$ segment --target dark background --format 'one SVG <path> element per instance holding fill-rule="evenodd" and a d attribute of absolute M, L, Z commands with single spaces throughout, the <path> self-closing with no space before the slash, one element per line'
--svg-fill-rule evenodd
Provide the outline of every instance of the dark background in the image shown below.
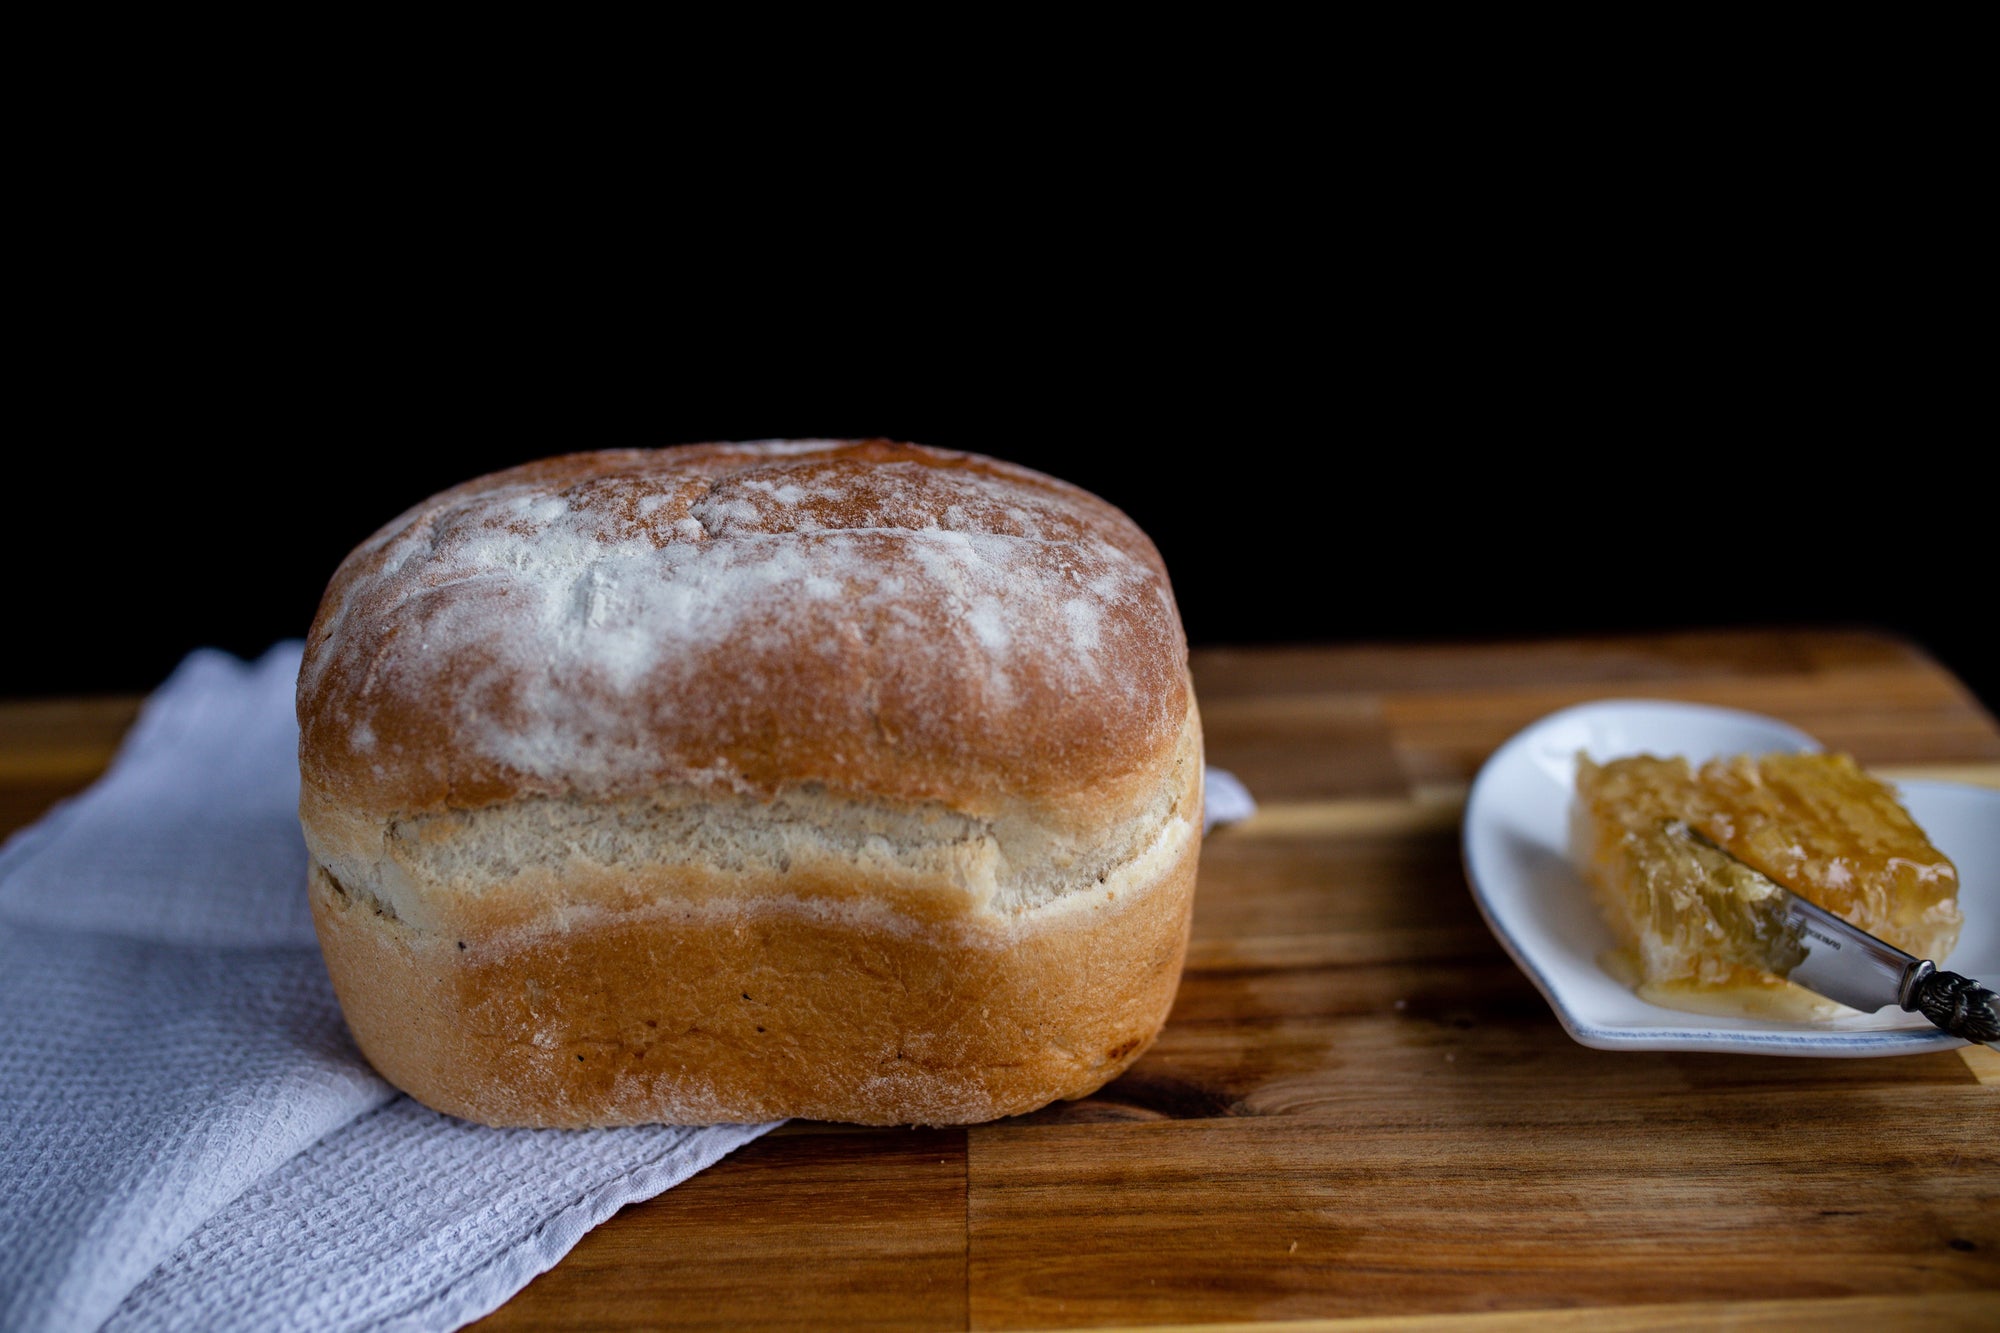
<path fill-rule="evenodd" d="M 0 665 L 0 692 L 11 695 L 147 690 L 197 645 L 247 654 L 304 631 L 334 565 L 369 532 L 434 491 L 485 470 L 569 449 L 735 438 L 883 435 L 1000 455 L 1082 484 L 1125 508 L 1162 548 L 1193 643 L 1432 641 L 1756 624 L 1869 625 L 1925 645 L 1994 706 L 2000 695 L 1991 653 L 1990 493 L 1966 419 L 1853 355 L 1827 366 L 1760 361 L 1754 371 L 1690 349 L 1593 348 L 1582 334 L 1520 350 L 1488 342 L 1375 345 L 1364 330 L 1303 324 L 1281 336 L 1208 325 L 1138 343 L 1066 328 L 1055 311 L 1004 356 L 955 344 L 942 328 L 890 338 L 850 325 L 692 354 L 634 350 L 580 360 L 539 342 L 488 358 L 418 358 L 406 339 L 387 374 L 372 355 L 290 361 L 238 341 L 106 393 L 132 397 L 113 410 L 82 402 L 63 437 L 28 461 L 5 540 L 17 637 Z"/>
<path fill-rule="evenodd" d="M 1990 230 L 1975 182 L 1946 145 L 1919 152 L 1865 104 L 1811 127 L 1773 117 L 1754 135 L 1690 129 L 1670 106 L 1581 134 L 1573 110 L 1550 102 L 1545 115 L 1487 123 L 1463 105 L 1425 134 L 1392 142 L 1325 122 L 1260 157 L 1245 151 L 1261 121 L 1072 151 L 1056 172 L 1023 158 L 959 172 L 950 190 L 916 150 L 857 178 L 802 174 L 752 188 L 622 196 L 542 155 L 537 174 L 430 159 L 227 154 L 199 170 L 168 140 L 91 161 L 90 192 L 38 200 L 41 235 L 26 254 L 7 522 L 0 525 L 10 643 L 0 657 L 0 695 L 147 690 L 198 645 L 250 654 L 306 630 L 324 584 L 346 551 L 408 506 L 468 476 L 553 452 L 719 439 L 881 435 L 1002 456 L 1083 484 L 1127 510 L 1161 546 L 1194 644 L 1467 640 L 1741 625 L 1860 625 L 1914 639 L 2000 710 L 1995 654 L 1990 333 L 1967 317 L 1991 309 Z"/>

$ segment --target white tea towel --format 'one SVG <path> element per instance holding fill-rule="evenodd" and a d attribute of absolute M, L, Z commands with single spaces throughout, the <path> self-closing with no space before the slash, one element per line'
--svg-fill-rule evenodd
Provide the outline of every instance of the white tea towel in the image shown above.
<path fill-rule="evenodd" d="M 304 902 L 305 853 L 298 827 L 294 689 L 301 649 L 292 643 L 248 666 L 218 652 L 193 655 L 149 702 L 105 779 L 11 841 L 0 855 L 0 1328 L 17 1331 L 116 1328 L 455 1328 L 495 1308 L 619 1207 L 677 1184 L 769 1126 L 546 1132 L 485 1130 L 423 1109 L 379 1079 L 351 1046 L 325 974 Z"/>
<path fill-rule="evenodd" d="M 656 1127 L 598 1131 L 490 1130 L 429 1111 L 380 1081 L 351 1045 L 325 975 L 304 900 L 305 853 L 298 827 L 294 691 L 301 646 L 288 643 L 251 665 L 213 651 L 192 655 L 148 702 L 107 776 L 0 850 L 0 1329 L 454 1329 L 496 1308 L 620 1207 L 668 1189 L 772 1126 Z M 1246 817 L 1255 806 L 1229 774 L 1210 769 L 1205 824 Z"/>
<path fill-rule="evenodd" d="M 1235 823 L 1249 818 L 1256 810 L 1255 802 L 1246 786 L 1231 772 L 1210 766 L 1205 769 L 1203 819 L 1204 833 L 1222 825 Z"/>

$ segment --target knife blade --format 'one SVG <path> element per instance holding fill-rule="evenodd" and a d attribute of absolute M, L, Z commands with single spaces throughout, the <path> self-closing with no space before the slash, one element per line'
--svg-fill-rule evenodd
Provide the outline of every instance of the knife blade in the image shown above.
<path fill-rule="evenodd" d="M 1891 1004 L 1922 1015 L 1941 1030 L 1970 1042 L 1992 1045 L 2000 1041 L 2000 995 L 1968 977 L 1939 969 L 1932 961 L 1914 957 L 1800 895 L 1751 866 L 1775 891 L 1774 914 L 1780 940 L 1771 952 L 1771 971 L 1792 982 L 1857 1010 L 1871 1014 Z M 1683 821 L 1672 820 L 1671 831 L 1747 866 L 1727 849 Z"/>

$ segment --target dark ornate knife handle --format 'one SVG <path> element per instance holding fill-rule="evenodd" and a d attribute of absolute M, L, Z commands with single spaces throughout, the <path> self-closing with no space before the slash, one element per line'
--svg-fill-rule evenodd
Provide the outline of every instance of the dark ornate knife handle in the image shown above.
<path fill-rule="evenodd" d="M 1990 1045 L 2000 1042 L 2000 998 L 1995 992 L 1960 974 L 1940 971 L 1927 959 L 1911 969 L 1902 986 L 1901 1007 L 1909 1011 L 1920 1012 L 1939 1029 L 1968 1041 Z"/>

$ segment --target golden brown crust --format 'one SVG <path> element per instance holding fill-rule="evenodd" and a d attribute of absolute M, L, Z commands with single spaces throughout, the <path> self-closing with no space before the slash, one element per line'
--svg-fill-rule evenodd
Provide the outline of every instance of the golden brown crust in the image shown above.
<path fill-rule="evenodd" d="M 1201 741 L 1180 622 L 1157 551 L 1126 516 L 1074 486 L 988 458 L 875 442 L 707 446 L 571 455 L 468 482 L 404 514 L 350 556 L 330 584 L 309 638 L 299 691 L 302 822 L 313 861 L 310 897 L 328 968 L 356 1041 L 387 1078 L 435 1108 L 492 1124 L 553 1126 L 750 1121 L 797 1115 L 883 1124 L 976 1122 L 1090 1092 L 1135 1060 L 1165 1022 L 1185 948 L 1200 839 Z"/>
<path fill-rule="evenodd" d="M 807 779 L 868 796 L 978 810 L 997 801 L 1044 798 L 1060 809 L 1130 803 L 1173 744 L 1187 710 L 1185 642 L 1164 568 L 1150 540 L 1117 509 L 1069 484 L 992 459 L 882 441 L 850 443 L 698 446 L 571 455 L 518 467 L 457 486 L 401 516 L 357 549 L 335 573 L 309 635 L 299 694 L 302 776 L 308 787 L 347 809 L 392 818 L 557 793 L 607 797 L 702 781 L 764 793 Z"/>

